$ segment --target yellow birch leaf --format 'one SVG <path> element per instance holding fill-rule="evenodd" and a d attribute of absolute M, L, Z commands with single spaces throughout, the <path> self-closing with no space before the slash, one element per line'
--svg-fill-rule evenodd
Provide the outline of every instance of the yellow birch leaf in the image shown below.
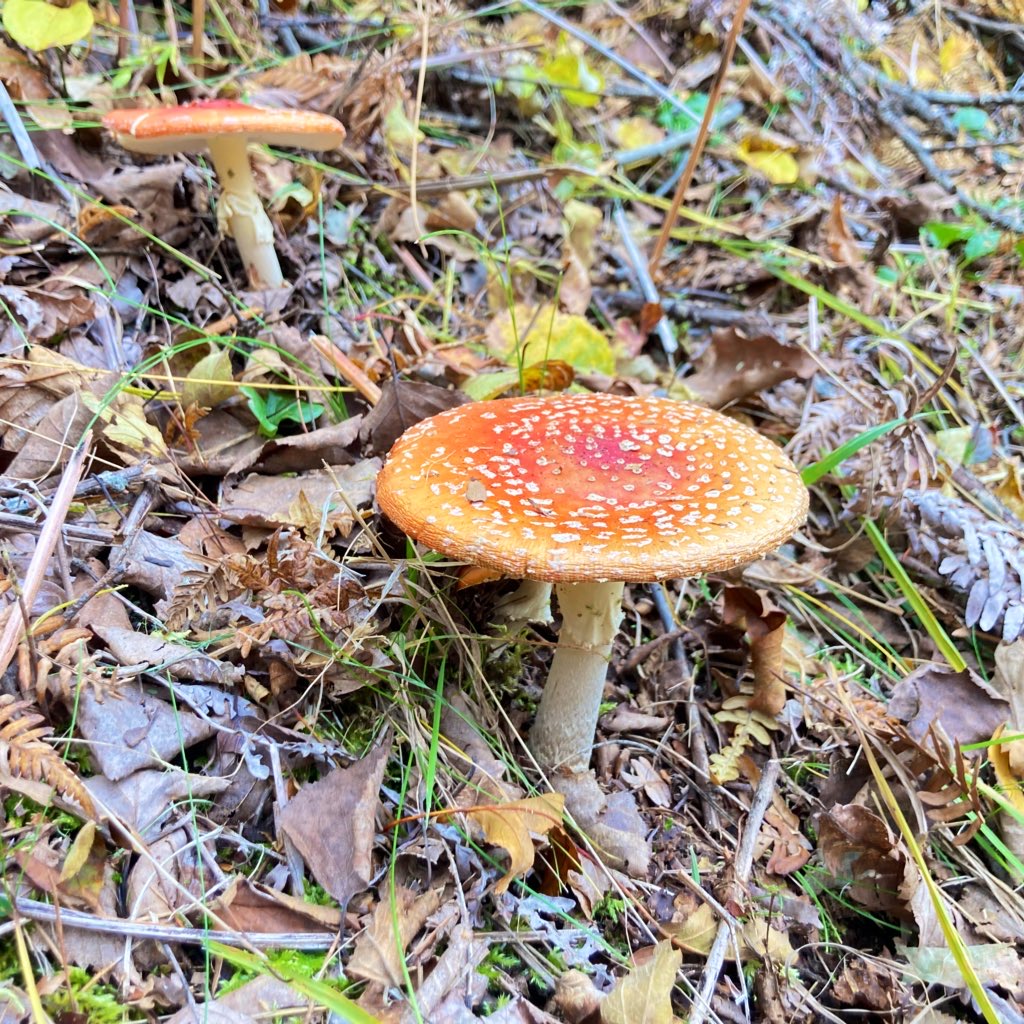
<path fill-rule="evenodd" d="M 714 914 L 708 904 L 701 904 L 693 913 L 689 914 L 685 920 L 679 923 L 668 923 L 661 926 L 666 933 L 671 935 L 675 945 L 689 952 L 700 955 L 706 955 L 710 952 L 717 930 L 717 925 Z"/>
<path fill-rule="evenodd" d="M 509 855 L 509 864 L 506 874 L 495 884 L 494 891 L 499 894 L 505 892 L 514 878 L 525 874 L 533 867 L 535 851 L 531 833 L 545 835 L 551 828 L 561 823 L 564 804 L 564 795 L 554 793 L 499 804 L 481 805 L 467 810 L 473 821 L 480 827 L 487 843 L 505 848 Z"/>
<path fill-rule="evenodd" d="M 517 362 L 517 349 L 522 362 L 528 365 L 545 361 L 559 361 L 569 364 L 576 372 L 613 374 L 615 370 L 615 356 L 608 338 L 582 316 L 558 312 L 551 303 L 532 308 L 524 304 L 516 304 L 514 317 L 507 311 L 496 316 L 487 331 L 487 345 L 494 353 L 512 363 Z"/>
<path fill-rule="evenodd" d="M 233 380 L 233 374 L 230 355 L 225 349 L 218 349 L 205 356 L 196 363 L 189 372 L 182 386 L 182 404 L 186 409 L 193 405 L 205 408 L 212 408 L 234 396 L 238 390 L 230 385 Z"/>
<path fill-rule="evenodd" d="M 666 940 L 657 944 L 648 960 L 617 981 L 615 987 L 601 1005 L 601 1024 L 672 1024 L 674 1018 L 671 1002 L 671 994 L 682 959 L 681 951 L 674 948 L 671 941 Z"/>
<path fill-rule="evenodd" d="M 68 7 L 59 7 L 41 0 L 6 0 L 3 7 L 2 18 L 3 27 L 11 38 L 19 44 L 34 51 L 40 51 L 57 46 L 67 46 L 86 38 L 92 30 L 94 21 L 92 13 L 87 3 L 81 0 Z"/>
<path fill-rule="evenodd" d="M 752 135 L 743 138 L 735 148 L 735 154 L 739 160 L 775 185 L 792 184 L 799 180 L 799 165 L 793 154 L 771 142 Z"/>
<path fill-rule="evenodd" d="M 80 829 L 66 856 L 60 872 L 60 882 L 65 882 L 79 874 L 86 863 L 92 850 L 96 835 L 96 826 L 94 822 L 88 821 Z"/>

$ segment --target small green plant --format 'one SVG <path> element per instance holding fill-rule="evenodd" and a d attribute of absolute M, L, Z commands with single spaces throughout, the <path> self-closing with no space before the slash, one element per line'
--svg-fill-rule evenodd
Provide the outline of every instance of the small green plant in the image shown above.
<path fill-rule="evenodd" d="M 129 1021 L 145 1021 L 145 1014 L 132 1012 L 118 1001 L 116 986 L 94 982 L 85 970 L 75 967 L 68 967 L 65 985 L 43 997 L 43 1004 L 46 1010 L 59 1019 L 65 1018 L 86 1020 L 93 1024 L 124 1024 Z"/>
<path fill-rule="evenodd" d="M 249 408 L 259 423 L 260 433 L 269 438 L 276 437 L 281 426 L 290 422 L 306 425 L 312 424 L 323 413 L 325 407 L 318 403 L 310 402 L 288 391 L 270 390 L 246 386 L 240 389 L 247 399 Z"/>
<path fill-rule="evenodd" d="M 956 250 L 960 253 L 965 266 L 992 255 L 998 248 L 1001 240 L 1001 234 L 999 230 L 990 226 L 976 214 L 970 213 L 958 221 L 946 222 L 931 221 L 924 225 L 924 230 L 927 238 L 933 246 L 946 250 Z"/>
<path fill-rule="evenodd" d="M 595 904 L 593 911 L 594 920 L 606 919 L 616 924 L 622 923 L 627 907 L 626 900 L 614 893 L 607 893 L 600 901 Z"/>

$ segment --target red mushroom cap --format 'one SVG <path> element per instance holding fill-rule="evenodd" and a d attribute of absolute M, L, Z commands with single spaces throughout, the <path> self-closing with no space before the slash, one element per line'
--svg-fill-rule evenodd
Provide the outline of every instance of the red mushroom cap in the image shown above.
<path fill-rule="evenodd" d="M 809 496 L 796 468 L 778 446 L 746 426 L 708 408 L 666 399 L 591 395 L 557 395 L 470 403 L 441 413 L 412 426 L 395 444 L 378 479 L 377 497 L 381 510 L 411 537 L 452 558 L 493 568 L 511 576 L 554 582 L 602 580 L 641 582 L 697 575 L 746 563 L 772 551 L 805 521 Z"/>
<path fill-rule="evenodd" d="M 258 108 L 232 100 L 210 100 L 185 104 L 180 106 L 113 110 L 104 115 L 102 122 L 124 148 L 137 152 L 156 154 L 202 150 L 210 137 L 241 135 L 267 144 L 317 150 L 335 149 L 345 138 L 345 127 L 334 118 L 320 113 L 296 110 Z"/>

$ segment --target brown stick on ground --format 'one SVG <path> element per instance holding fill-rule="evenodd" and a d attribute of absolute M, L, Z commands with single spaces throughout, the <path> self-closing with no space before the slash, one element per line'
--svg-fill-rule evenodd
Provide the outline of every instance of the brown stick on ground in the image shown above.
<path fill-rule="evenodd" d="M 29 613 L 43 580 L 91 446 L 91 434 L 87 433 L 72 453 L 47 512 L 45 525 L 40 534 L 19 595 L 16 603 L 10 607 L 9 615 L 0 640 L 0 676 L 7 669 L 24 631 L 30 629 Z"/>
<path fill-rule="evenodd" d="M 695 171 L 710 132 L 713 115 L 722 91 L 727 73 L 732 61 L 739 37 L 751 0 L 739 0 L 723 49 L 722 58 L 710 89 L 708 103 L 701 122 L 697 137 L 691 149 L 687 163 L 680 179 L 649 262 L 650 275 L 657 281 L 659 275 L 659 266 L 680 208 L 693 179 Z"/>

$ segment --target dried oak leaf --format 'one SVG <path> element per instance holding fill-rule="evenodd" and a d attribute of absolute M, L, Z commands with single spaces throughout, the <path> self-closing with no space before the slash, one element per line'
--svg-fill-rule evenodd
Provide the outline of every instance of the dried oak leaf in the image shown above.
<path fill-rule="evenodd" d="M 791 378 L 809 379 L 818 367 L 807 351 L 780 343 L 768 334 L 749 337 L 737 328 L 730 327 L 714 331 L 698 372 L 684 379 L 683 384 L 711 407 L 722 407 Z"/>
<path fill-rule="evenodd" d="M 898 839 L 879 816 L 867 808 L 858 804 L 834 805 L 819 817 L 819 849 L 826 868 L 843 885 L 846 896 L 870 910 L 881 911 L 905 920 L 910 918 L 908 903 L 911 892 L 914 869 Z"/>
<path fill-rule="evenodd" d="M 906 723 L 907 731 L 914 740 L 921 742 L 933 725 L 938 725 L 950 740 L 961 745 L 987 741 L 1010 717 L 1010 703 L 969 668 L 959 672 L 931 665 L 924 665 L 913 671 L 895 687 L 888 705 L 888 714 Z"/>
<path fill-rule="evenodd" d="M 352 896 L 368 887 L 373 871 L 372 852 L 376 829 L 375 822 L 381 784 L 391 745 L 389 736 L 367 755 L 347 768 L 334 769 L 317 781 L 306 785 L 280 810 L 279 825 L 298 850 L 316 881 L 345 908 Z"/>

